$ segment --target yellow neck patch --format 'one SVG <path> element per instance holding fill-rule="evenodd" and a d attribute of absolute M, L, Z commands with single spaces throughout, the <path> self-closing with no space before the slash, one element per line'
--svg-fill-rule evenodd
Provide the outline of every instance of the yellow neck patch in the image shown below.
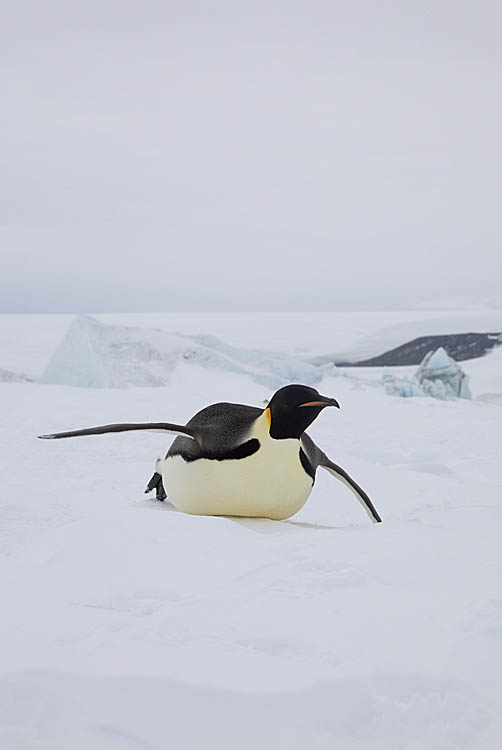
<path fill-rule="evenodd" d="M 269 430 L 270 430 L 271 422 L 271 413 L 270 408 L 265 409 L 265 413 L 268 425 Z"/>

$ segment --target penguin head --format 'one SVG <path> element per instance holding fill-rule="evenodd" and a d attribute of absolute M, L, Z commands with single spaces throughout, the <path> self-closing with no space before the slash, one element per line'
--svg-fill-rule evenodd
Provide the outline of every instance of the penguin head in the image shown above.
<path fill-rule="evenodd" d="M 268 406 L 270 425 L 270 436 L 275 439 L 300 438 L 302 434 L 326 406 L 334 406 L 340 408 L 338 403 L 335 399 L 322 396 L 316 389 L 307 386 L 294 384 L 286 386 L 278 390 L 273 396 Z"/>

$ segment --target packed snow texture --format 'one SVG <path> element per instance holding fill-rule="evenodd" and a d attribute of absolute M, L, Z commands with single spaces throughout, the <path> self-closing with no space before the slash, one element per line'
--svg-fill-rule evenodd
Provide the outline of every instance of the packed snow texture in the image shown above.
<path fill-rule="evenodd" d="M 311 385 L 322 380 L 322 373 L 318 367 L 298 360 L 286 354 L 254 349 L 244 349 L 229 345 L 210 335 L 191 336 L 154 329 L 107 325 L 89 316 L 79 316 L 73 320 L 65 336 L 51 358 L 39 382 L 44 383 L 100 388 L 121 388 L 129 386 L 165 386 L 171 381 L 172 375 L 180 362 L 251 376 L 254 381 L 270 388 L 276 388 L 291 382 L 301 382 Z"/>
<path fill-rule="evenodd" d="M 472 395 L 469 386 L 469 378 L 454 359 L 450 357 L 443 347 L 439 347 L 437 350 L 429 352 L 424 358 L 418 369 L 413 377 L 397 377 L 391 374 L 387 368 L 383 372 L 382 378 L 387 393 L 404 397 L 423 396 L 429 396 L 444 400 L 459 398 L 471 399 Z"/>
<path fill-rule="evenodd" d="M 162 434 L 132 433 L 56 441 L 37 441 L 35 435 L 107 422 L 168 420 L 183 423 L 204 405 L 223 400 L 261 405 L 273 390 L 235 372 L 195 367 L 181 361 L 164 388 L 94 389 L 32 383 L 0 383 L 0 454 L 3 466 L 0 500 L 0 748 L 7 750 L 187 750 L 257 750 L 498 750 L 502 745 L 502 547 L 502 450 L 500 441 L 502 357 L 502 350 L 468 364 L 473 389 L 478 382 L 492 400 L 389 399 L 382 388 L 342 377 L 326 377 L 318 389 L 340 401 L 341 410 L 326 410 L 309 430 L 317 443 L 367 490 L 384 520 L 374 526 L 345 486 L 320 469 L 310 500 L 298 515 L 285 522 L 187 516 L 142 494 L 157 456 L 165 453 L 171 441 Z M 63 326 L 55 317 L 27 316 L 22 325 L 0 330 L 0 339 L 10 367 L 36 374 L 45 340 L 47 360 Z M 296 349 L 296 325 L 283 345 Z"/>

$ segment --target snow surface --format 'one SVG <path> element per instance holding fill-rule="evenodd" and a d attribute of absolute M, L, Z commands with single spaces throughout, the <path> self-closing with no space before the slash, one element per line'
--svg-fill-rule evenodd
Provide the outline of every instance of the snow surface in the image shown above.
<path fill-rule="evenodd" d="M 309 431 L 318 443 L 368 491 L 385 522 L 373 526 L 349 491 L 321 470 L 311 497 L 302 512 L 287 522 L 186 516 L 142 494 L 157 456 L 165 452 L 171 440 L 159 434 L 128 434 L 59 441 L 36 441 L 37 434 L 107 422 L 160 420 L 183 421 L 208 402 L 226 400 L 261 405 L 271 390 L 240 374 L 180 363 L 167 387 L 106 390 L 31 383 L 0 383 L 0 453 L 3 462 L 0 537 L 0 747 L 9 750 L 123 750 L 178 748 L 358 750 L 498 750 L 502 742 L 502 544 L 501 408 L 495 397 L 502 395 L 502 352 L 498 351 L 466 366 L 475 395 L 490 394 L 495 398 L 447 401 L 390 397 L 369 381 L 327 376 L 318 388 L 339 400 L 342 409 L 324 412 Z M 67 325 L 54 316 L 25 316 L 19 324 L 12 315 L 0 332 L 6 367 L 40 375 L 44 341 L 46 363 Z M 296 325 L 284 326 L 283 349 L 297 351 Z"/>

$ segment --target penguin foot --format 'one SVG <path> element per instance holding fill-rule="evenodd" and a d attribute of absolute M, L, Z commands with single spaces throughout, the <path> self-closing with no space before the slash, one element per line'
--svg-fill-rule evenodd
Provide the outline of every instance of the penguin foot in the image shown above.
<path fill-rule="evenodd" d="M 164 501 L 167 496 L 165 492 L 162 480 L 162 476 L 157 472 L 155 472 L 150 480 L 147 485 L 147 487 L 145 490 L 145 494 L 147 494 L 155 488 L 156 492 L 156 499 L 159 501 Z"/>

